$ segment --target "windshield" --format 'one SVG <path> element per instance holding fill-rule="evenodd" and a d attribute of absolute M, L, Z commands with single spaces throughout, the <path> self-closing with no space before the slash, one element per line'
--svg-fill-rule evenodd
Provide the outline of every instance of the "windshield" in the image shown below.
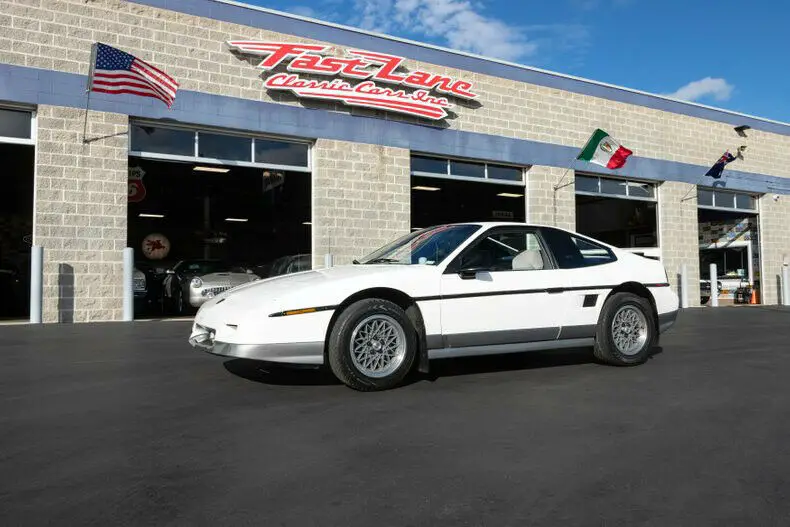
<path fill-rule="evenodd" d="M 413 232 L 389 244 L 360 260 L 359 263 L 364 264 L 387 263 L 408 265 L 413 264 L 436 265 L 440 263 L 481 227 L 476 225 L 446 225 L 421 230 Z"/>

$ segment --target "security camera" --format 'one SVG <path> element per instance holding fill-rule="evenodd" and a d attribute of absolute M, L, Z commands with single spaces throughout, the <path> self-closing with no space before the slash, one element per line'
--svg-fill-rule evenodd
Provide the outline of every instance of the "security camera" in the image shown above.
<path fill-rule="evenodd" d="M 773 199 L 775 202 L 779 200 L 780 198 L 780 196 L 776 194 L 773 197 Z"/>

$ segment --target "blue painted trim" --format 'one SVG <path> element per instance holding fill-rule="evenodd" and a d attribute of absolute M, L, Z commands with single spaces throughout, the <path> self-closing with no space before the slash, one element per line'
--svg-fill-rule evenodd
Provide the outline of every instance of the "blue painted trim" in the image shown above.
<path fill-rule="evenodd" d="M 567 146 L 460 131 L 280 104 L 249 100 L 183 90 L 179 90 L 176 102 L 170 111 L 159 100 L 129 95 L 92 94 L 90 104 L 92 110 L 117 113 L 139 118 L 156 119 L 177 123 L 217 127 L 312 139 L 321 138 L 405 148 L 414 151 L 448 156 L 472 158 L 521 165 L 539 165 L 565 168 L 571 163 L 574 169 L 603 174 L 626 175 L 651 180 L 709 184 L 715 181 L 702 176 L 710 167 L 633 156 L 626 165 L 628 170 L 611 171 L 588 163 L 573 161 L 579 149 Z M 0 100 L 18 103 L 51 105 L 82 109 L 86 106 L 85 88 L 87 77 L 83 75 L 9 65 L 0 63 Z M 790 194 L 790 178 L 727 170 L 716 185 L 749 192 Z"/>
<path fill-rule="evenodd" d="M 134 3 L 271 31 L 352 47 L 393 54 L 424 62 L 557 89 L 728 124 L 733 126 L 748 125 L 754 129 L 777 134 L 790 136 L 790 124 L 774 122 L 750 116 L 739 115 L 723 110 L 667 99 L 653 95 L 568 77 L 500 62 L 373 35 L 361 31 L 322 24 L 271 12 L 222 3 L 211 0 L 128 0 Z"/>

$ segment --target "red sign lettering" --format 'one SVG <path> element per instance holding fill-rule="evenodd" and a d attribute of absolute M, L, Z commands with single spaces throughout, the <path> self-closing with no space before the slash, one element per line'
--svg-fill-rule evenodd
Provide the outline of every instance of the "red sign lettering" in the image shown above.
<path fill-rule="evenodd" d="M 403 67 L 404 58 L 387 54 L 348 49 L 345 58 L 326 56 L 330 46 L 254 41 L 228 41 L 229 48 L 244 54 L 264 56 L 258 67 L 266 71 L 271 71 L 286 63 L 288 73 L 276 73 L 266 78 L 264 84 L 267 89 L 290 91 L 300 97 L 339 101 L 349 105 L 390 111 L 437 120 L 445 118 L 451 105 L 447 97 L 453 97 L 472 100 L 479 96 L 473 92 L 473 83 L 418 70 L 410 72 L 399 72 Z M 302 78 L 300 74 L 335 76 L 364 81 L 357 84 L 352 84 L 340 79 L 319 81 Z M 377 82 L 394 85 L 394 88 L 380 86 Z M 404 90 L 398 86 L 417 89 L 413 91 Z"/>

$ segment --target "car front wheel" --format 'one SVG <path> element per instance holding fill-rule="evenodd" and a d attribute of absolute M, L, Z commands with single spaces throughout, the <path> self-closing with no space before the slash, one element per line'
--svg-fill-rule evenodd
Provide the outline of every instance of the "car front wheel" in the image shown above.
<path fill-rule="evenodd" d="M 639 296 L 629 293 L 617 293 L 608 299 L 604 305 L 597 328 L 594 349 L 595 356 L 600 360 L 609 364 L 621 366 L 629 366 L 641 364 L 647 360 L 656 341 L 657 331 L 652 307 L 649 301 Z"/>
<path fill-rule="evenodd" d="M 361 391 L 379 391 L 393 388 L 400 384 L 411 369 L 417 354 L 418 341 L 416 331 L 403 309 L 391 302 L 380 299 L 366 299 L 353 303 L 340 314 L 330 334 L 328 349 L 329 364 L 334 375 L 342 382 L 353 389 Z"/>

